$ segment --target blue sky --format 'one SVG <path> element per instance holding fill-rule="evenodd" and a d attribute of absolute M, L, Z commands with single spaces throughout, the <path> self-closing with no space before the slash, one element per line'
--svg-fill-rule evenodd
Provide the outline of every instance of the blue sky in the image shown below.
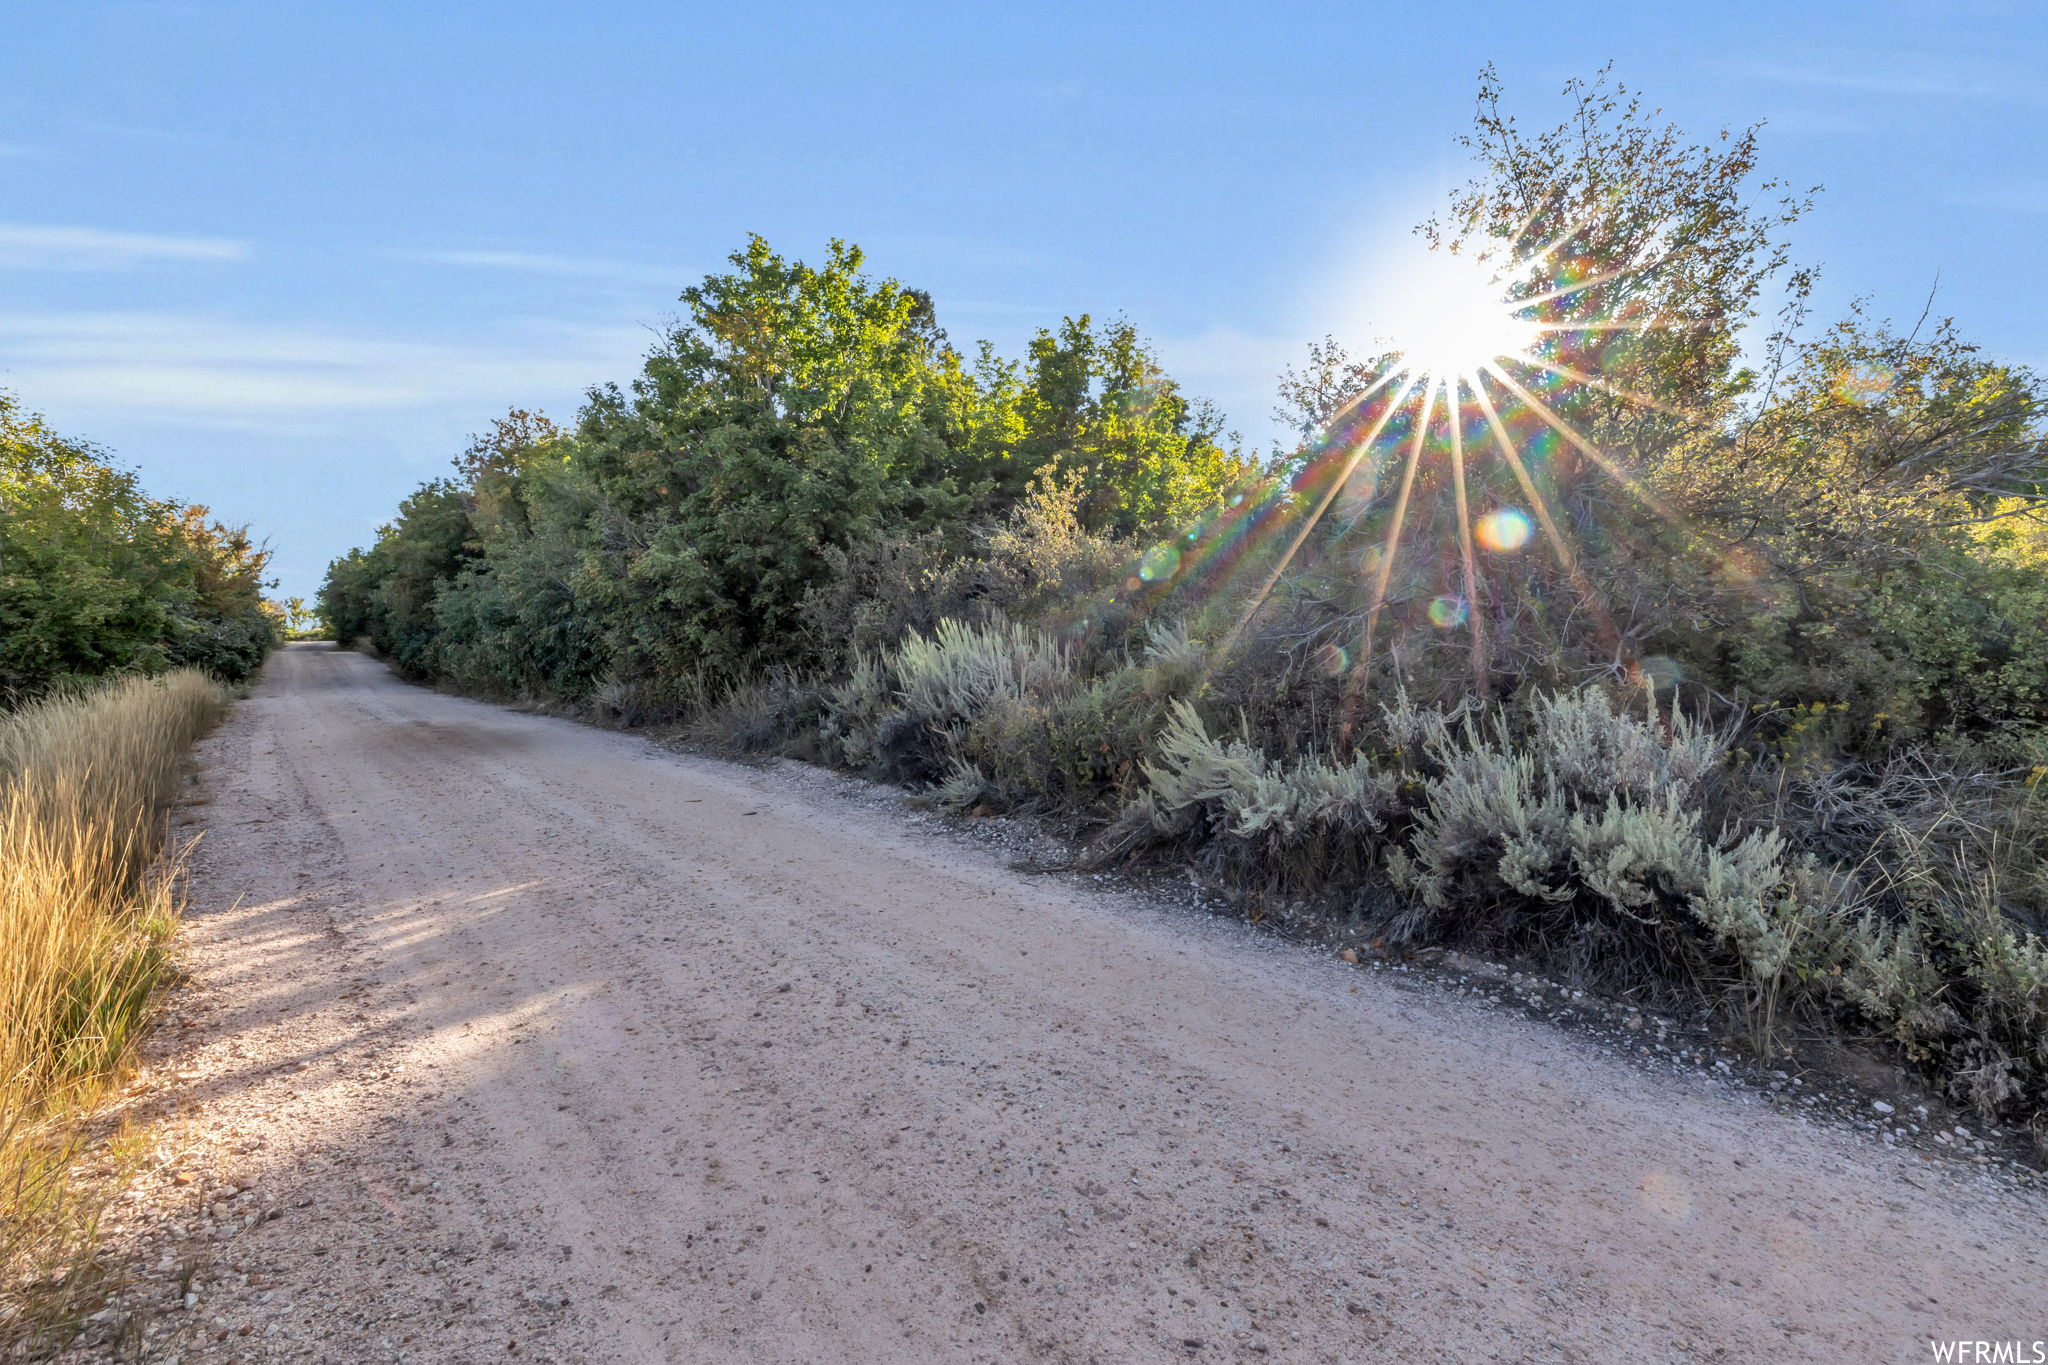
<path fill-rule="evenodd" d="M 1605 64 L 1691 132 L 1764 120 L 1767 171 L 1826 191 L 1795 244 L 1823 267 L 1826 310 L 1859 296 L 1910 321 L 1940 274 L 1937 308 L 1995 355 L 2047 368 L 2048 5 L 1884 0 L 1838 3 L 1116 4 L 954 5 L 554 3 L 141 3 L 11 0 L 0 45 L 0 386 L 139 469 L 153 492 L 207 503 L 273 542 L 282 593 L 311 594 L 332 556 L 367 539 L 409 488 L 444 471 L 467 434 L 513 403 L 569 417 L 585 385 L 630 376 L 681 289 L 754 232 L 801 256 L 836 234 L 864 245 L 873 268 L 930 290 L 955 341 L 989 338 L 1013 353 L 1034 328 L 1074 311 L 1125 312 L 1156 341 L 1171 371 L 1265 444 L 1274 376 L 1315 336 L 1370 327 L 1358 283 L 1466 171 L 1454 138 L 1468 125 L 1476 72 L 1495 62 L 1525 123 L 1555 121 L 1562 81 Z"/>

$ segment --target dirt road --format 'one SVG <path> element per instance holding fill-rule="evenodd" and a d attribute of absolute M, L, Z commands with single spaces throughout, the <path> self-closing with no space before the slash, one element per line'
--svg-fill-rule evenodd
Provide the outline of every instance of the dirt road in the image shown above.
<path fill-rule="evenodd" d="M 1562 1031 L 1439 992 L 1413 990 L 1230 925 L 1011 871 L 999 855 L 924 831 L 828 775 L 683 759 L 637 739 L 406 687 L 362 656 L 294 646 L 207 747 L 189 993 L 170 1041 L 189 1096 L 186 1243 L 204 1248 L 177 1348 L 184 1361 L 646 1362 L 1143 1361 L 1926 1361 L 1929 1337 L 2048 1337 L 2044 1202 L 1840 1130 L 1808 1127 L 1704 1079 L 1650 1074 Z"/>

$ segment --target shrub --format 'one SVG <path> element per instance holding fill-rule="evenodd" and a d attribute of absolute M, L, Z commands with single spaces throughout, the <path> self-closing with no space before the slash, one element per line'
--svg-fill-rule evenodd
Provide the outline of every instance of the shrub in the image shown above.
<path fill-rule="evenodd" d="M 1156 763 L 1145 766 L 1148 789 L 1120 826 L 1120 847 L 1131 847 L 1139 825 L 1240 880 L 1301 893 L 1360 897 L 1381 874 L 1410 897 L 1381 927 L 1400 940 L 1448 941 L 1544 957 L 1568 949 L 1578 969 L 1626 978 L 1733 975 L 1758 1003 L 1773 998 L 1809 920 L 1834 908 L 1801 900 L 1827 891 L 1825 880 L 1787 853 L 1783 836 L 1771 830 L 1709 836 L 1700 792 L 1725 751 L 1722 742 L 1680 716 L 1667 725 L 1627 716 L 1597 690 L 1538 698 L 1525 734 L 1515 735 L 1508 712 L 1419 708 L 1401 696 L 1382 713 L 1383 758 L 1363 749 L 1343 762 L 1317 754 L 1277 762 L 1240 739 L 1217 741 L 1190 704 L 1177 703 Z"/>
<path fill-rule="evenodd" d="M 1359 883 L 1375 865 L 1387 819 L 1396 807 L 1395 778 L 1362 755 L 1343 763 L 1312 755 L 1283 765 L 1254 750 L 1241 739 L 1213 739 L 1192 703 L 1175 699 L 1156 762 L 1143 765 L 1147 788 L 1111 839 L 1129 846 L 1140 824 L 1153 835 L 1170 840 L 1238 877 L 1301 892 Z"/>
<path fill-rule="evenodd" d="M 858 652 L 891 648 L 912 632 L 930 633 L 945 618 L 982 625 L 995 619 L 1035 620 L 1054 630 L 1077 635 L 1080 620 L 1101 613 L 1104 601 L 1132 573 L 1132 543 L 1083 526 L 1084 481 L 1078 472 L 1054 468 L 1033 480 L 1003 520 L 970 529 L 963 546 L 938 531 L 829 551 L 830 576 L 808 593 L 803 610 L 805 629 L 818 657 L 829 666 L 842 664 Z M 1091 647 L 1109 649 L 1115 644 L 1099 631 L 1086 636 Z"/>
<path fill-rule="evenodd" d="M 1988 1116 L 2026 1117 L 2048 1111 L 2048 942 L 2014 924 L 1999 878 L 2040 875 L 2039 847 L 2006 839 L 1950 839 L 1932 808 L 1893 801 L 1885 838 L 1899 845 L 1889 857 L 1829 862 L 1800 847 L 1841 840 L 1841 830 L 1817 831 L 1779 800 L 1787 774 L 1684 717 L 1633 716 L 1596 688 L 1537 697 L 1527 706 L 1429 708 L 1399 697 L 1384 709 L 1370 742 L 1346 761 L 1313 754 L 1280 761 L 1239 738 L 1215 738 L 1192 703 L 1174 702 L 1139 795 L 1093 849 L 1098 862 L 1147 846 L 1166 850 L 1260 896 L 1279 890 L 1364 912 L 1366 930 L 1401 942 L 1448 944 L 1528 958 L 1610 986 L 1654 988 L 1722 1003 L 1760 1051 L 1776 1049 L 1791 1016 L 1885 1035 L 1956 1100 Z M 1404 894 L 1391 904 L 1375 893 L 1383 880 Z M 2012 816 L 1968 830 L 2018 828 Z"/>
<path fill-rule="evenodd" d="M 779 754 L 804 759 L 818 759 L 818 734 L 825 697 L 822 689 L 814 681 L 781 668 L 759 677 L 727 683 L 717 698 L 700 708 L 685 725 L 686 736 L 704 747 L 735 755 Z"/>
<path fill-rule="evenodd" d="M 914 632 L 888 655 L 857 658 L 850 679 L 830 693 L 824 709 L 828 751 L 856 766 L 874 767 L 898 779 L 930 780 L 946 770 L 957 757 L 971 728 L 993 710 L 1019 707 L 1066 684 L 1072 667 L 1069 653 L 1048 634 L 1006 623 L 978 627 L 944 619 L 930 637 Z"/>
<path fill-rule="evenodd" d="M 1941 866 L 1924 863 L 1910 870 L 1912 909 L 1902 914 L 1864 909 L 1845 929 L 1838 946 L 1838 972 L 1820 976 L 1857 1020 L 1892 1039 L 1957 1101 L 1989 1117 L 2009 1116 L 2032 1121 L 2037 1142 L 2048 1154 L 2048 944 L 2036 933 L 2015 927 L 2000 900 L 1998 878 L 2015 859 L 1992 856 Z"/>

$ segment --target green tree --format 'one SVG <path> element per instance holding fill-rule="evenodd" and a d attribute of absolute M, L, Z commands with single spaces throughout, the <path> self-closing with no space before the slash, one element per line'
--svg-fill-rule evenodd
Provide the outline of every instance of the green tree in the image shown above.
<path fill-rule="evenodd" d="M 1490 67 L 1482 74 L 1473 131 L 1461 141 L 1481 170 L 1452 200 L 1447 214 L 1421 225 L 1421 233 L 1435 249 L 1484 252 L 1521 265 L 1508 276 L 1515 298 L 1543 299 L 1524 315 L 1557 327 L 1545 351 L 1585 377 L 1557 395 L 1567 418 L 1599 442 L 1643 456 L 1691 431 L 1699 421 L 1724 419 L 1758 379 L 1739 363 L 1746 332 L 1771 281 L 1782 279 L 1792 319 L 1810 291 L 1813 273 L 1792 268 L 1786 230 L 1810 209 L 1814 191 L 1796 192 L 1780 180 L 1759 179 L 1760 127 L 1724 131 L 1696 143 L 1606 73 L 1565 84 L 1570 114 L 1554 126 L 1530 133 L 1505 108 L 1503 86 Z"/>
<path fill-rule="evenodd" d="M 246 531 L 209 521 L 206 509 L 163 502 L 143 493 L 135 476 L 90 446 L 61 437 L 0 391 L 0 697 L 32 695 L 66 679 L 126 670 L 152 672 L 178 664 L 194 664 L 234 680 L 252 673 L 275 638 L 261 608 L 261 580 L 269 553 L 249 540 Z"/>
<path fill-rule="evenodd" d="M 378 542 L 367 551 L 355 550 L 331 566 L 320 596 L 320 611 L 335 639 L 347 643 L 367 638 L 403 671 L 419 677 L 433 673 L 438 667 L 440 632 L 434 604 L 440 591 L 475 556 L 467 490 L 452 480 L 437 480 L 422 486 L 401 503 L 397 519 L 379 528 Z"/>
<path fill-rule="evenodd" d="M 457 463 L 468 475 L 474 554 L 436 598 L 440 669 L 463 686 L 497 694 L 536 693 L 578 699 L 590 692 L 609 669 L 598 617 L 584 590 L 594 579 L 583 570 L 592 514 L 599 505 L 575 459 L 580 447 L 575 437 L 540 414 L 515 409 L 476 438 Z"/>
<path fill-rule="evenodd" d="M 1256 474 L 1253 463 L 1225 445 L 1221 419 L 1210 404 L 1189 398 L 1159 364 L 1155 353 L 1127 320 L 1120 319 L 1099 330 L 1085 314 L 1064 320 L 1057 332 L 1042 329 L 1030 344 L 1028 382 L 1020 398 L 1023 433 L 1017 444 L 1019 467 L 1032 477 L 1057 465 L 1080 474 L 1084 523 L 1091 529 L 1137 534 L 1186 525 Z"/>
<path fill-rule="evenodd" d="M 703 671 L 727 674 L 799 654 L 796 613 L 805 591 L 826 572 L 826 549 L 959 518 L 982 489 L 947 441 L 961 399 L 961 368 L 947 355 L 927 297 L 894 281 L 866 277 L 858 249 L 834 241 L 822 269 L 786 260 L 757 238 L 732 257 L 734 272 L 711 276 L 682 294 L 690 316 L 650 357 L 628 393 L 613 387 L 594 391 L 580 421 L 577 461 L 592 499 L 579 594 L 599 610 L 616 665 L 633 681 L 672 684 Z"/>
<path fill-rule="evenodd" d="M 583 696 L 606 684 L 659 711 L 711 681 L 813 659 L 800 608 L 850 549 L 924 536 L 953 553 L 969 548 L 977 529 L 999 524 L 1040 479 L 1062 469 L 1081 482 L 1090 527 L 1126 534 L 1187 522 L 1218 503 L 1249 466 L 1220 443 L 1215 413 L 1181 393 L 1128 322 L 1097 330 L 1085 316 L 1039 338 L 1027 363 L 1005 360 L 984 343 L 968 358 L 949 344 L 925 293 L 867 273 L 859 249 L 835 240 L 819 267 L 785 258 L 756 236 L 719 272 L 682 293 L 687 316 L 652 352 L 631 384 L 593 389 L 572 431 L 518 408 L 492 424 L 457 460 L 460 480 L 421 489 L 371 548 L 335 562 L 320 600 L 337 639 L 369 638 L 408 671 L 439 673 L 481 690 Z"/>

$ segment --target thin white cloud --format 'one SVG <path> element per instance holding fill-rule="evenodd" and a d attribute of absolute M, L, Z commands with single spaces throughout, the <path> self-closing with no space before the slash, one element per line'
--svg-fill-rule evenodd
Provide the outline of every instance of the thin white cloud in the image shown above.
<path fill-rule="evenodd" d="M 128 269 L 146 261 L 164 260 L 214 262 L 237 260 L 247 255 L 249 244 L 235 240 L 124 232 L 72 226 L 40 226 L 0 223 L 0 268 L 91 271 Z"/>
<path fill-rule="evenodd" d="M 430 263 L 464 267 L 508 270 L 517 272 L 627 281 L 651 280 L 684 284 L 694 277 L 682 268 L 643 263 L 517 251 L 460 250 L 412 253 L 410 258 Z"/>
<path fill-rule="evenodd" d="M 87 119 L 77 123 L 74 127 L 89 134 L 152 144 L 168 144 L 219 143 L 225 140 L 221 135 L 152 125 L 127 123 L 103 119 Z"/>
<path fill-rule="evenodd" d="M 2035 181 L 2004 184 L 1963 191 L 1951 196 L 1951 202 L 1967 207 L 1980 208 L 2031 215 L 2048 214 L 2048 182 Z"/>
<path fill-rule="evenodd" d="M 648 327 L 530 319 L 496 327 L 489 343 L 372 335 L 315 327 L 149 312 L 0 313 L 0 385 L 84 431 L 99 417 L 175 422 L 181 425 L 303 433 L 382 416 L 412 421 L 427 413 L 485 414 L 507 406 L 574 403 L 590 384 L 633 377 L 657 333 Z M 1155 336 L 1163 364 L 1190 393 L 1215 400 L 1234 426 L 1259 445 L 1265 442 L 1276 376 L 1303 355 L 1303 340 L 1213 327 L 1199 332 Z"/>
<path fill-rule="evenodd" d="M 532 321 L 500 328 L 494 345 L 369 336 L 293 326 L 154 313 L 86 313 L 82 314 L 0 314 L 0 381 L 34 407 L 64 412 L 71 421 L 102 413 L 214 426 L 306 429 L 307 425 L 359 414 L 463 410 L 572 399 L 592 383 L 631 376 L 652 339 L 645 328 Z"/>
<path fill-rule="evenodd" d="M 1911 62 L 1879 58 L 1853 64 L 1813 65 L 1753 64 L 1734 67 L 1735 74 L 1771 83 L 1899 98 L 2036 102 L 2042 97 L 2038 83 L 2028 75 L 2001 70 L 1978 62 L 1965 65 L 1921 59 Z"/>

